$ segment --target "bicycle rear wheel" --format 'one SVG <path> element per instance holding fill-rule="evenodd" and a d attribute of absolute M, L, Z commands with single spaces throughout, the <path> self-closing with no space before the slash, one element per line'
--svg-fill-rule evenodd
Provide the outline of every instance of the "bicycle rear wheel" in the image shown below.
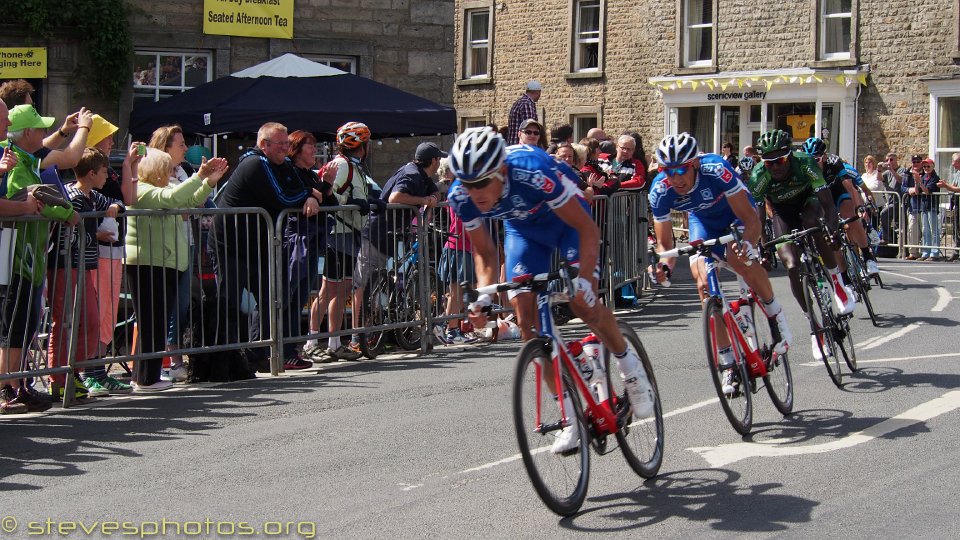
<path fill-rule="evenodd" d="M 740 355 L 737 347 L 733 347 L 735 362 L 733 375 L 735 391 L 729 395 L 725 394 L 722 387 L 723 374 L 719 368 L 719 357 L 718 336 L 720 332 L 725 332 L 730 342 L 733 342 L 734 337 L 723 321 L 721 301 L 716 297 L 712 297 L 704 304 L 703 315 L 703 327 L 708 366 L 711 374 L 714 386 L 725 414 L 732 427 L 742 435 L 747 435 L 752 429 L 752 401 L 751 382 L 749 378 L 744 360 Z"/>
<path fill-rule="evenodd" d="M 398 311 L 401 315 L 400 322 L 421 321 L 427 316 L 427 311 L 422 304 L 420 297 L 419 271 L 414 271 L 409 276 L 403 296 Z M 405 350 L 415 350 L 420 348 L 424 333 L 421 325 L 416 325 L 395 330 L 395 337 L 398 345 Z M 431 269 L 427 276 L 428 308 L 434 316 L 442 313 L 442 300 L 443 296 L 439 288 L 437 274 Z M 427 333 L 428 339 L 431 334 Z"/>
<path fill-rule="evenodd" d="M 609 405 L 616 413 L 619 428 L 615 434 L 621 450 L 630 467 L 640 476 L 646 478 L 654 478 L 662 464 L 664 444 L 664 430 L 661 403 L 657 384 L 652 365 L 640 339 L 630 326 L 622 321 L 618 321 L 618 326 L 625 339 L 637 354 L 654 392 L 654 406 L 655 414 L 653 418 L 638 420 L 633 416 L 623 383 L 623 377 L 611 370 L 610 360 L 612 355 L 608 349 L 604 348 L 605 355 L 604 362 L 608 383 Z"/>
<path fill-rule="evenodd" d="M 776 322 L 767 318 L 763 310 L 757 307 L 755 299 L 751 299 L 751 313 L 753 318 L 759 354 L 764 361 L 767 369 L 767 375 L 763 377 L 764 384 L 771 399 L 778 411 L 784 415 L 789 415 L 792 411 L 794 401 L 792 373 L 790 366 L 788 353 L 774 357 L 773 347 L 775 344 L 771 328 Z"/>
<path fill-rule="evenodd" d="M 840 361 L 835 340 L 834 323 L 833 315 L 829 310 L 828 304 L 830 300 L 824 297 L 815 280 L 810 275 L 804 275 L 802 279 L 805 301 L 810 321 L 812 335 L 816 336 L 816 341 L 824 364 L 831 379 L 838 388 L 842 388 L 842 373 L 840 369 Z"/>
<path fill-rule="evenodd" d="M 589 479 L 590 456 L 589 447 L 589 429 L 584 418 L 578 392 L 565 372 L 562 378 L 565 392 L 571 397 L 575 411 L 565 411 L 571 422 L 576 424 L 581 435 L 578 446 L 573 452 L 565 454 L 553 454 L 551 448 L 562 427 L 559 403 L 545 383 L 546 367 L 552 361 L 550 347 L 546 339 L 538 338 L 526 343 L 521 349 L 517 359 L 513 396 L 513 409 L 516 434 L 524 465 L 537 493 L 548 508 L 560 515 L 571 515 L 580 508 L 586 496 Z"/>
<path fill-rule="evenodd" d="M 878 320 L 869 296 L 870 284 L 870 278 L 866 271 L 863 262 L 860 258 L 854 251 L 852 245 L 845 245 L 844 252 L 847 261 L 848 271 L 848 276 L 854 288 L 859 301 L 863 303 L 874 326 L 878 326 Z"/>

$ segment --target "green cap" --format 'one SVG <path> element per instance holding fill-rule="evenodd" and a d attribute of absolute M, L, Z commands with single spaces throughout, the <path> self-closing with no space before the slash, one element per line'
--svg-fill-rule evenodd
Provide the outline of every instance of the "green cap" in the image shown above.
<path fill-rule="evenodd" d="M 29 128 L 48 128 L 52 126 L 55 121 L 55 117 L 44 117 L 39 115 L 33 105 L 27 104 L 23 104 L 12 108 L 9 112 L 9 119 L 11 123 L 8 129 L 9 132 L 14 132 Z"/>

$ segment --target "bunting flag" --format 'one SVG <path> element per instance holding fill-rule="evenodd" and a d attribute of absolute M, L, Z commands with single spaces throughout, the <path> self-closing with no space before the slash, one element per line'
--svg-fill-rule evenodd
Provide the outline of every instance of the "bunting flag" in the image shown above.
<path fill-rule="evenodd" d="M 666 81 L 648 82 L 653 87 L 658 91 L 667 90 L 679 90 L 688 88 L 694 91 L 701 87 L 705 87 L 712 91 L 719 87 L 723 92 L 734 85 L 741 89 L 745 87 L 752 88 L 757 83 L 763 84 L 768 91 L 776 84 L 822 84 L 826 81 L 816 73 L 810 75 L 777 75 L 734 77 L 727 80 L 719 80 L 714 78 L 702 79 L 686 79 L 680 78 Z M 848 87 L 856 83 L 863 86 L 867 85 L 868 73 L 849 74 L 841 73 L 832 78 L 837 84 Z"/>

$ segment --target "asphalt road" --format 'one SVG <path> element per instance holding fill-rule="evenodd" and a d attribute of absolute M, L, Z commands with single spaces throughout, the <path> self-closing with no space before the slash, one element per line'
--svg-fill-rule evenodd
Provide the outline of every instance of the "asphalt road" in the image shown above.
<path fill-rule="evenodd" d="M 24 538 L 66 526 L 70 537 L 155 537 L 359 538 L 568 537 L 595 534 L 617 537 L 693 538 L 731 536 L 816 538 L 955 537 L 958 524 L 960 409 L 960 353 L 955 331 L 960 317 L 960 265 L 948 263 L 911 263 L 883 260 L 880 265 L 888 288 L 872 295 L 883 326 L 877 329 L 859 313 L 854 328 L 861 369 L 841 391 L 831 383 L 822 364 L 813 363 L 804 321 L 781 272 L 773 274 L 774 285 L 787 310 L 796 340 L 791 355 L 796 391 L 795 413 L 784 419 L 763 392 L 755 394 L 755 433 L 743 440 L 725 421 L 705 368 L 699 304 L 690 281 L 677 278 L 673 287 L 648 296 L 639 309 L 620 312 L 638 331 L 654 363 L 666 419 L 666 452 L 660 476 L 647 482 L 634 475 L 618 453 L 593 457 L 589 495 L 580 514 L 561 520 L 541 505 L 517 455 L 510 410 L 511 377 L 518 341 L 482 346 L 445 347 L 428 357 L 400 357 L 324 366 L 319 372 L 222 385 L 193 386 L 159 395 L 101 399 L 97 404 L 25 417 L 0 417 L 0 488 L 5 496 L 0 513 L 0 538 Z"/>

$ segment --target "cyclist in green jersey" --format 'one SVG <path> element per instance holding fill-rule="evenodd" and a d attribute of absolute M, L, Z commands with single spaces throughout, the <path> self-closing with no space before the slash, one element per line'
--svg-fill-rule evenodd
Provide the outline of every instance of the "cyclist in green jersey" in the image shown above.
<path fill-rule="evenodd" d="M 765 197 L 772 212 L 774 235 L 779 236 L 795 230 L 816 227 L 821 218 L 825 218 L 831 230 L 837 230 L 837 214 L 830 191 L 827 187 L 822 171 L 814 158 L 801 152 L 791 151 L 792 137 L 782 130 L 773 130 L 761 134 L 756 146 L 763 161 L 752 169 L 749 181 L 749 188 L 755 200 L 762 201 Z M 816 247 L 831 278 L 834 305 L 840 314 L 850 314 L 856 306 L 852 291 L 841 282 L 834 250 L 823 235 L 815 235 Z M 778 247 L 778 254 L 788 271 L 792 292 L 808 318 L 799 272 L 800 268 L 799 252 L 793 243 L 786 243 Z M 815 336 L 813 336 L 813 356 L 818 359 L 822 356 Z"/>

